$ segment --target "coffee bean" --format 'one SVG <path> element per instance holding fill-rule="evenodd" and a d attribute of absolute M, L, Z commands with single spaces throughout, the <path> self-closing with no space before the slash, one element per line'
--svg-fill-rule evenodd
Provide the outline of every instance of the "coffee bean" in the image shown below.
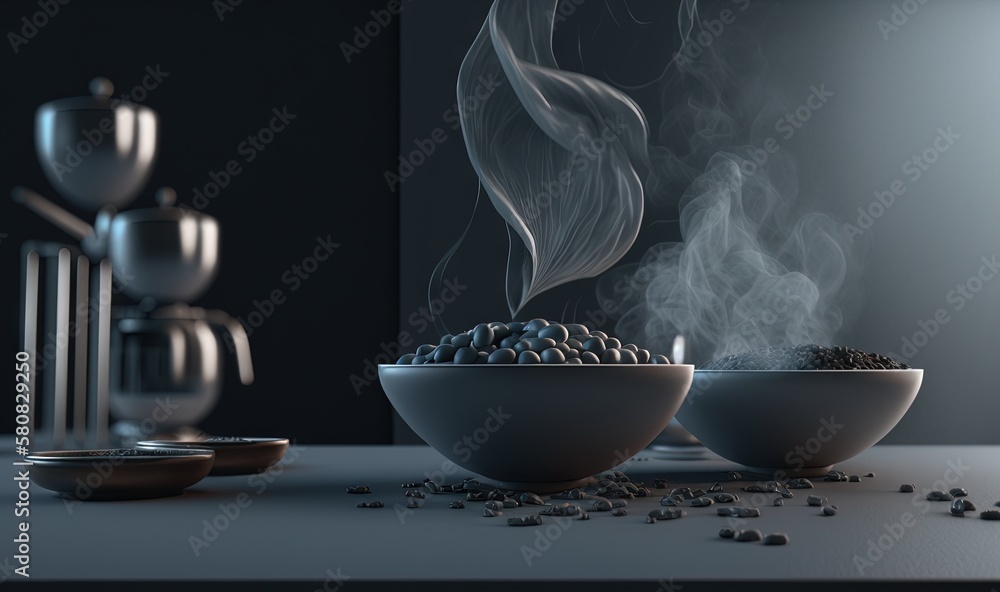
<path fill-rule="evenodd" d="M 680 505 L 680 499 L 676 497 L 670 496 L 663 496 L 660 501 L 660 505 L 665 506 L 676 506 Z"/>
<path fill-rule="evenodd" d="M 496 511 L 498 510 L 502 510 L 504 506 L 503 502 L 495 500 L 490 500 L 484 503 L 484 508 Z"/>
<path fill-rule="evenodd" d="M 681 518 L 687 515 L 686 511 L 678 509 L 671 510 L 659 509 L 655 509 L 649 512 L 648 516 L 657 520 L 671 520 Z"/>
<path fill-rule="evenodd" d="M 624 364 L 638 364 L 638 359 L 634 352 L 626 349 L 620 349 L 616 351 L 620 352 L 619 353 L 620 359 L 619 363 Z"/>
<path fill-rule="evenodd" d="M 476 348 L 482 348 L 491 345 L 494 340 L 495 333 L 493 328 L 486 324 L 480 324 L 473 330 L 472 343 Z"/>
<path fill-rule="evenodd" d="M 466 501 L 487 501 L 487 493 L 482 491 L 469 491 L 466 496 Z"/>
<path fill-rule="evenodd" d="M 690 494 L 692 498 L 702 497 L 705 496 L 706 492 L 702 489 L 698 488 L 695 488 L 690 490 Z"/>
<path fill-rule="evenodd" d="M 809 495 L 807 499 L 807 504 L 811 506 L 825 506 L 828 504 L 828 500 L 825 496 Z"/>
<path fill-rule="evenodd" d="M 960 516 L 964 516 L 965 506 L 962 499 L 958 498 L 953 501 L 950 507 L 950 511 L 953 515 Z"/>
<path fill-rule="evenodd" d="M 954 497 L 950 494 L 939 490 L 934 490 L 927 494 L 926 499 L 930 501 L 952 501 Z"/>
<path fill-rule="evenodd" d="M 609 337 L 604 339 L 605 346 L 609 349 L 620 349 L 622 345 L 620 341 L 617 338 Z"/>
<path fill-rule="evenodd" d="M 966 499 L 962 499 L 963 506 L 965 511 L 976 511 L 977 509 L 973 502 L 970 501 Z"/>
<path fill-rule="evenodd" d="M 513 349 L 507 348 L 500 348 L 488 355 L 487 364 L 513 364 L 517 359 L 517 354 Z"/>
<path fill-rule="evenodd" d="M 615 349 L 606 349 L 601 356 L 601 364 L 617 364 L 621 363 L 622 358 L 619 350 Z"/>
<path fill-rule="evenodd" d="M 706 497 L 701 497 L 691 500 L 691 507 L 705 507 L 713 505 L 714 501 L 710 498 Z"/>
<path fill-rule="evenodd" d="M 723 492 L 725 493 L 719 493 L 714 496 L 715 501 L 721 503 L 731 503 L 736 501 L 735 495 Z"/>
<path fill-rule="evenodd" d="M 834 508 L 830 506 L 823 506 L 821 511 L 822 515 L 827 516 L 832 516 L 836 514 L 837 510 Z"/>
<path fill-rule="evenodd" d="M 426 356 L 430 354 L 435 350 L 437 346 L 429 344 L 421 344 L 415 351 L 416 355 L 421 356 Z"/>
<path fill-rule="evenodd" d="M 414 498 L 409 498 L 407 502 L 407 506 L 405 507 L 412 509 L 420 508 L 421 507 L 419 502 Z"/>
<path fill-rule="evenodd" d="M 533 319 L 524 325 L 524 331 L 537 331 L 549 325 L 548 320 L 537 318 Z"/>
<path fill-rule="evenodd" d="M 759 530 L 755 529 L 748 529 L 746 530 L 742 530 L 737 533 L 735 537 L 735 541 L 746 542 L 754 542 L 762 540 L 763 536 Z"/>
<path fill-rule="evenodd" d="M 555 348 L 549 348 L 541 352 L 540 359 L 542 364 L 562 364 L 567 361 L 563 353 L 559 350 Z"/>
<path fill-rule="evenodd" d="M 536 352 L 525 350 L 520 353 L 517 360 L 517 364 L 540 364 L 541 360 L 539 356 Z"/>
<path fill-rule="evenodd" d="M 371 493 L 370 487 L 365 485 L 360 485 L 356 486 L 348 486 L 345 491 L 350 494 L 367 494 Z"/>
<path fill-rule="evenodd" d="M 773 505 L 776 506 L 783 506 L 784 503 L 783 498 L 779 497 L 773 500 Z"/>
<path fill-rule="evenodd" d="M 590 510 L 595 512 L 608 511 L 612 509 L 612 506 L 610 501 L 606 499 L 599 499 L 595 500 Z"/>
<path fill-rule="evenodd" d="M 789 538 L 787 534 L 778 532 L 776 533 L 768 534 L 763 540 L 762 544 L 767 545 L 785 545 L 789 543 Z"/>
<path fill-rule="evenodd" d="M 645 524 L 653 524 L 657 522 L 656 518 L 652 516 L 646 516 L 644 520 Z"/>
<path fill-rule="evenodd" d="M 954 497 L 961 497 L 968 496 L 968 491 L 963 488 L 952 488 L 949 493 Z"/>
<path fill-rule="evenodd" d="M 370 502 L 364 502 L 357 504 L 357 508 L 380 508 L 384 507 L 383 502 L 379 501 L 374 501 Z"/>
<path fill-rule="evenodd" d="M 520 336 L 513 335 L 502 339 L 498 347 L 502 348 L 513 349 L 520 340 Z"/>
<path fill-rule="evenodd" d="M 625 499 L 612 499 L 611 502 L 611 508 L 622 508 L 627 507 L 628 503 Z"/>
<path fill-rule="evenodd" d="M 405 354 L 396 361 L 396 365 L 413 365 L 413 360 L 417 357 L 416 354 Z"/>
<path fill-rule="evenodd" d="M 1000 520 L 1000 511 L 996 510 L 988 510 L 980 513 L 981 519 L 994 521 L 996 520 Z"/>
<path fill-rule="evenodd" d="M 805 478 L 799 478 L 797 479 L 792 479 L 785 484 L 788 489 L 811 489 L 815 487 L 810 480 Z"/>
<path fill-rule="evenodd" d="M 669 359 L 665 356 L 661 354 L 651 354 L 649 362 L 655 364 L 661 365 L 670 364 Z"/>
<path fill-rule="evenodd" d="M 722 487 L 720 483 L 719 482 L 715 482 L 710 488 L 708 491 L 709 493 L 722 491 Z"/>
<path fill-rule="evenodd" d="M 488 508 L 484 508 L 483 513 L 484 517 L 494 517 L 503 515 L 502 511 L 495 510 Z"/>
<path fill-rule="evenodd" d="M 618 517 L 625 516 L 627 515 L 627 510 L 624 508 L 613 508 L 610 515 Z"/>
<path fill-rule="evenodd" d="M 452 361 L 457 350 L 452 344 L 442 344 L 435 350 L 433 358 L 435 363 L 441 363 L 449 361 Z"/>
<path fill-rule="evenodd" d="M 536 514 L 525 516 L 508 518 L 507 522 L 509 526 L 530 526 L 541 525 L 543 521 L 542 517 Z"/>
<path fill-rule="evenodd" d="M 463 346 L 456 351 L 453 360 L 457 364 L 471 364 L 477 361 L 479 353 L 476 349 L 470 346 Z"/>
<path fill-rule="evenodd" d="M 585 512 L 582 512 L 579 516 L 578 520 L 589 520 L 590 518 L 589 514 Z"/>
<path fill-rule="evenodd" d="M 565 326 L 558 324 L 551 324 L 539 330 L 538 336 L 541 338 L 547 338 L 551 339 L 556 343 L 564 343 L 569 337 L 569 331 Z"/>
<path fill-rule="evenodd" d="M 423 499 L 425 498 L 425 494 L 421 491 L 414 489 L 405 491 L 405 497 Z"/>
<path fill-rule="evenodd" d="M 442 336 L 440 340 L 439 345 L 444 345 L 446 344 L 451 345 L 451 340 L 452 342 L 453 337 L 451 334 L 447 334 Z"/>
<path fill-rule="evenodd" d="M 522 504 L 537 505 L 544 505 L 544 502 L 541 497 L 534 493 L 528 492 L 524 492 L 519 495 L 518 499 Z"/>
<path fill-rule="evenodd" d="M 648 350 L 644 349 L 639 349 L 635 352 L 635 355 L 639 364 L 645 364 L 650 363 L 651 354 Z"/>
<path fill-rule="evenodd" d="M 915 485 L 913 484 L 905 483 L 899 486 L 899 492 L 907 493 L 911 493 L 915 491 Z"/>
<path fill-rule="evenodd" d="M 861 477 L 858 475 L 850 475 L 849 478 L 849 482 L 861 482 Z"/>
<path fill-rule="evenodd" d="M 451 341 L 451 345 L 458 349 L 471 346 L 473 341 L 473 337 L 465 333 L 463 333 L 453 337 Z"/>
<path fill-rule="evenodd" d="M 735 534 L 734 529 L 726 527 L 719 530 L 719 537 L 729 539 L 734 538 Z"/>
<path fill-rule="evenodd" d="M 865 477 L 869 478 L 873 478 L 875 477 L 875 473 L 874 472 L 870 472 L 866 474 Z"/>
<path fill-rule="evenodd" d="M 885 356 L 838 346 L 831 348 L 823 347 L 812 343 L 793 346 L 763 348 L 713 360 L 701 368 L 708 370 L 753 370 L 854 369 L 905 369 L 910 367 L 905 364 L 899 363 Z"/>

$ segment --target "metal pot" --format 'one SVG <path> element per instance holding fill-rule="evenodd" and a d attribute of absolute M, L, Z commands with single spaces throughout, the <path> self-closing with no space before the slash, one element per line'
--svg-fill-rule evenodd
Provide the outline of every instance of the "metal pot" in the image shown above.
<path fill-rule="evenodd" d="M 111 99 L 115 87 L 105 78 L 96 78 L 89 83 L 92 96 L 55 100 L 39 106 L 35 118 L 35 140 L 37 156 L 48 179 L 61 195 L 77 206 L 93 212 L 109 205 L 120 209 L 130 204 L 147 182 L 156 160 L 158 136 L 158 117 L 151 108 Z"/>
<path fill-rule="evenodd" d="M 134 298 L 151 297 L 160 302 L 193 301 L 202 295 L 215 279 L 218 269 L 220 234 L 217 219 L 204 214 L 172 206 L 176 197 L 173 190 L 162 189 L 156 194 L 160 207 L 131 210 L 117 214 L 111 222 L 108 243 L 108 252 L 115 273 L 124 292 Z"/>
<path fill-rule="evenodd" d="M 224 312 L 200 309 L 180 304 L 155 310 L 149 317 L 120 319 L 112 336 L 110 410 L 118 419 L 150 423 L 158 430 L 195 424 L 205 418 L 216 405 L 223 383 L 222 371 L 224 350 L 219 337 L 227 334 L 226 342 L 232 345 L 243 384 L 251 384 L 254 379 L 248 339 L 241 325 Z"/>

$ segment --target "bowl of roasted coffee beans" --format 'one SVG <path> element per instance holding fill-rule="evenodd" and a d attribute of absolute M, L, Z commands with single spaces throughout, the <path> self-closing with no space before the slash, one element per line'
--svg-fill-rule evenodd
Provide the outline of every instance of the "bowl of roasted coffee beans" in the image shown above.
<path fill-rule="evenodd" d="M 879 441 L 899 422 L 917 396 L 923 377 L 923 370 L 911 368 L 888 357 L 839 346 L 831 348 L 808 344 L 795 346 L 767 348 L 719 358 L 696 370 L 692 386 L 685 403 L 676 414 L 678 421 L 710 450 L 729 460 L 740 463 L 759 473 L 801 477 L 826 475 L 833 465 L 858 455 Z"/>
<path fill-rule="evenodd" d="M 526 322 L 483 323 L 468 331 L 442 337 L 438 344 L 423 344 L 393 364 L 379 365 L 379 379 L 388 398 L 403 420 L 423 439 L 453 463 L 508 488 L 545 492 L 562 490 L 582 484 L 592 476 L 615 467 L 641 451 L 663 430 L 683 401 L 693 378 L 693 365 L 671 364 L 665 355 L 650 352 L 579 324 L 565 324 L 536 319 Z"/>

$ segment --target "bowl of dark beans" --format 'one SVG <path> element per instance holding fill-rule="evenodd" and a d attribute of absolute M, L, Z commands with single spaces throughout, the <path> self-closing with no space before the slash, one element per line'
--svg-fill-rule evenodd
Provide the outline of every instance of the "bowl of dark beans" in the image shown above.
<path fill-rule="evenodd" d="M 663 430 L 683 401 L 693 378 L 693 365 L 673 364 L 666 358 L 579 324 L 564 324 L 535 319 L 528 322 L 484 323 L 466 332 L 443 336 L 438 344 L 425 344 L 391 364 L 379 365 L 379 379 L 388 398 L 403 420 L 423 439 L 453 463 L 508 488 L 540 492 L 561 491 L 584 483 L 592 476 L 615 467 L 641 451 Z"/>
<path fill-rule="evenodd" d="M 767 348 L 716 359 L 696 370 L 690 393 L 677 414 L 678 421 L 708 448 L 726 459 L 743 464 L 753 471 L 770 475 L 805 477 L 826 475 L 833 465 L 858 455 L 882 439 L 901 419 L 917 396 L 923 377 L 923 370 L 911 368 L 888 357 L 839 346 L 830 348 L 811 344 Z"/>

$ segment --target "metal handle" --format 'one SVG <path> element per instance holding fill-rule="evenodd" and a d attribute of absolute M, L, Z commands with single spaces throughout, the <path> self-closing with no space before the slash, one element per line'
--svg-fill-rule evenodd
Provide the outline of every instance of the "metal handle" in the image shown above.
<path fill-rule="evenodd" d="M 13 189 L 11 193 L 13 201 L 22 204 L 50 222 L 54 224 L 75 238 L 81 241 L 90 236 L 94 236 L 94 229 L 91 225 L 35 192 L 24 187 L 18 186 Z"/>
<path fill-rule="evenodd" d="M 241 384 L 250 385 L 254 380 L 254 373 L 248 336 L 240 322 L 221 310 L 204 310 L 205 319 L 217 327 L 228 332 L 232 340 L 240 376 Z"/>

